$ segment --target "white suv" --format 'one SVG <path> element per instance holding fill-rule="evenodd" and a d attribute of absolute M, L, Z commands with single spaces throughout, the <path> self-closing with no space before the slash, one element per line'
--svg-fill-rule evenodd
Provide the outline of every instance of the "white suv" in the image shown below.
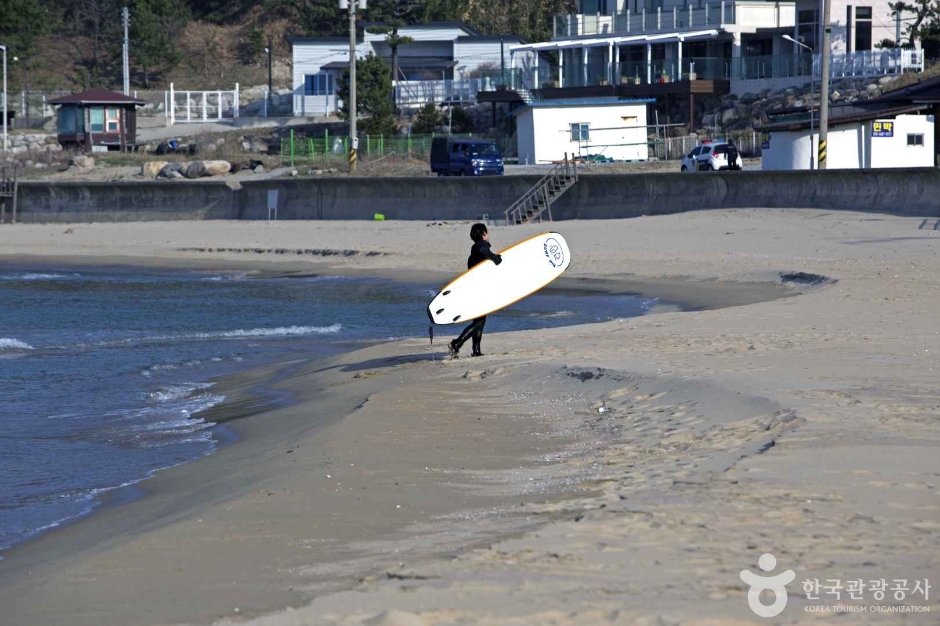
<path fill-rule="evenodd" d="M 736 170 L 741 170 L 740 157 L 734 144 L 726 142 L 703 142 L 682 159 L 681 166 L 681 172 L 697 171 Z"/>

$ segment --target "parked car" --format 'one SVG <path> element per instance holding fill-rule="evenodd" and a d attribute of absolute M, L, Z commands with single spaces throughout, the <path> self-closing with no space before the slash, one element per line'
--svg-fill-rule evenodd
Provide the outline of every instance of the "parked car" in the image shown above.
<path fill-rule="evenodd" d="M 712 142 L 705 140 L 681 160 L 681 172 L 695 171 L 742 170 L 741 160 L 737 150 L 733 143 L 727 142 Z"/>
<path fill-rule="evenodd" d="M 431 170 L 439 176 L 473 176 L 504 175 L 504 162 L 499 148 L 491 141 L 466 139 L 450 137 L 435 137 L 432 141 L 430 160 Z"/>

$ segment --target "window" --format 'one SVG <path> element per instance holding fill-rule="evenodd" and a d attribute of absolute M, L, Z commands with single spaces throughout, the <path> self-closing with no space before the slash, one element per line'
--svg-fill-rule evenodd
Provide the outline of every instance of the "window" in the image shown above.
<path fill-rule="evenodd" d="M 695 147 L 687 156 L 687 158 L 693 158 L 701 154 L 703 148 L 699 147 Z"/>
<path fill-rule="evenodd" d="M 499 152 L 495 145 L 491 144 L 475 144 L 471 146 L 470 153 L 474 156 L 500 156 Z"/>
<path fill-rule="evenodd" d="M 58 113 L 58 134 L 65 135 L 76 134 L 76 109 L 68 107 L 61 107 Z"/>
<path fill-rule="evenodd" d="M 108 108 L 106 111 L 106 132 L 111 133 L 115 133 L 119 132 L 120 118 L 120 111 L 116 108 Z"/>
<path fill-rule="evenodd" d="M 334 94 L 334 77 L 332 73 L 326 72 L 321 72 L 314 75 L 305 75 L 305 89 L 304 94 L 308 96 L 326 96 Z"/>
<path fill-rule="evenodd" d="M 813 48 L 817 48 L 818 22 L 816 9 L 806 9 L 798 11 L 798 41 Z M 806 53 L 804 49 L 800 49 L 800 54 Z"/>
<path fill-rule="evenodd" d="M 702 155 L 706 155 L 710 153 L 711 152 L 711 148 L 710 146 L 706 146 L 701 148 L 701 153 Z"/>
<path fill-rule="evenodd" d="M 872 8 L 859 6 L 855 8 L 854 50 L 857 52 L 872 50 Z"/>
<path fill-rule="evenodd" d="M 907 146 L 924 146 L 924 134 L 907 134 Z"/>
<path fill-rule="evenodd" d="M 90 108 L 91 128 L 91 132 L 104 132 L 104 108 Z"/>
<path fill-rule="evenodd" d="M 570 123 L 571 135 L 571 141 L 589 141 L 589 123 Z"/>

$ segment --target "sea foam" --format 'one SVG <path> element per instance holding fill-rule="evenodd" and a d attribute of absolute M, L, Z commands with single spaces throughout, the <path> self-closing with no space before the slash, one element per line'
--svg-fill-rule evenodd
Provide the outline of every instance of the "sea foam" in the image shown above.
<path fill-rule="evenodd" d="M 11 350 L 31 350 L 35 349 L 31 345 L 13 338 L 0 338 L 0 351 Z"/>

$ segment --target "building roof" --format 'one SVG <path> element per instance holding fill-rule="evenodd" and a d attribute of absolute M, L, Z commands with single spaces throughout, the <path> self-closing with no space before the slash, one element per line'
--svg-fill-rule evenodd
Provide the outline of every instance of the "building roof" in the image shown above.
<path fill-rule="evenodd" d="M 482 37 L 482 34 L 471 26 L 463 22 L 453 21 L 444 21 L 422 24 L 406 25 L 399 27 L 399 30 L 428 30 L 450 28 L 458 28 L 469 34 L 460 36 L 457 39 Z M 349 39 L 347 35 L 339 36 L 293 37 L 287 40 L 293 45 L 335 43 L 348 43 Z M 356 38 L 357 44 L 364 42 L 363 32 L 371 27 L 383 26 L 383 22 L 358 22 L 356 26 L 357 33 Z M 521 37 L 519 41 L 525 41 Z"/>
<path fill-rule="evenodd" d="M 457 62 L 452 59 L 441 57 L 407 57 L 399 56 L 398 61 L 401 70 L 420 69 L 445 70 L 456 66 Z M 328 70 L 347 69 L 349 65 L 348 61 L 334 61 L 322 66 L 321 69 Z M 383 56 L 381 58 L 387 65 L 391 66 L 391 58 Z"/>
<path fill-rule="evenodd" d="M 469 35 L 457 37 L 456 41 L 463 43 L 489 43 L 503 41 L 507 44 L 522 44 L 529 43 L 529 40 L 519 35 L 513 34 L 505 34 L 503 35 Z"/>
<path fill-rule="evenodd" d="M 562 99 L 551 99 L 531 102 L 511 111 L 509 115 L 515 115 L 531 108 L 571 107 L 610 106 L 636 104 L 646 104 L 656 102 L 656 98 L 638 99 L 631 99 L 611 97 L 604 98 Z"/>
<path fill-rule="evenodd" d="M 836 115 L 830 115 L 828 123 L 829 127 L 879 119 L 895 117 L 899 115 L 916 113 L 928 109 L 930 105 L 923 103 L 903 106 L 876 106 L 864 108 L 856 106 L 850 107 Z M 764 132 L 781 131 L 796 131 L 809 129 L 811 121 L 808 117 L 804 119 L 785 121 L 755 126 L 755 130 Z M 818 128 L 818 120 L 814 123 Z"/>
<path fill-rule="evenodd" d="M 293 37 L 288 39 L 288 42 L 293 45 L 300 44 L 344 44 L 348 45 L 349 41 L 349 36 L 322 36 L 320 37 Z M 364 40 L 361 34 L 357 34 L 356 39 L 356 44 L 361 44 Z"/>
<path fill-rule="evenodd" d="M 467 32 L 472 35 L 482 36 L 482 33 L 473 27 L 466 23 L 461 21 L 439 21 L 437 22 L 431 22 L 423 24 L 411 25 L 407 25 L 403 28 L 414 29 L 418 29 L 449 28 L 459 28 Z"/>
<path fill-rule="evenodd" d="M 874 102 L 940 102 L 940 76 L 937 76 L 897 89 L 886 92 L 881 96 L 870 101 Z"/>
<path fill-rule="evenodd" d="M 147 104 L 146 102 L 133 97 L 114 92 L 101 88 L 92 89 L 52 100 L 48 103 L 53 105 L 74 104 L 133 104 L 139 106 L 143 106 Z"/>

